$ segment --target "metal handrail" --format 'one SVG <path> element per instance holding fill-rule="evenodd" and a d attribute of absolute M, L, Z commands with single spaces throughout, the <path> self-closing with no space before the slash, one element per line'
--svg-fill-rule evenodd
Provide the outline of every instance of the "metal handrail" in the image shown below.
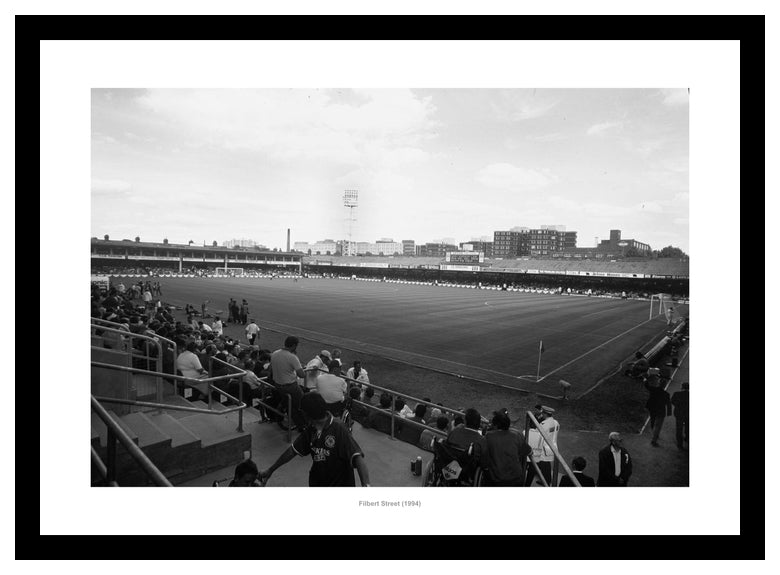
<path fill-rule="evenodd" d="M 105 478 L 109 485 L 116 482 L 116 442 L 121 443 L 132 457 L 156 485 L 160 486 L 173 487 L 171 483 L 154 464 L 142 450 L 138 447 L 98 401 L 95 396 L 91 396 L 91 408 L 100 418 L 107 427 L 107 450 L 108 462 L 105 468 L 106 472 Z"/>
<path fill-rule="evenodd" d="M 213 366 L 213 362 L 218 362 L 223 364 L 229 368 L 237 371 L 239 373 L 229 374 L 226 375 L 232 375 L 231 379 L 238 377 L 242 378 L 238 386 L 239 392 L 238 403 L 245 405 L 243 401 L 243 378 L 246 374 L 248 372 L 215 357 L 209 355 L 209 375 L 212 376 Z M 238 423 L 237 431 L 243 431 L 243 410 L 239 410 Z M 212 406 L 212 394 L 209 392 L 208 399 L 208 406 L 210 410 Z M 230 398 L 229 394 L 223 393 L 221 389 L 215 388 L 222 394 Z M 209 383 L 209 390 L 214 387 Z"/>
<path fill-rule="evenodd" d="M 247 406 L 243 401 L 218 388 L 213 387 L 213 382 L 233 378 L 240 374 L 228 374 L 221 376 L 201 379 L 189 378 L 184 376 L 165 374 L 165 378 L 171 378 L 182 381 L 191 387 L 195 384 L 207 383 L 209 390 L 216 391 L 239 404 L 239 405 L 224 410 L 218 411 L 210 409 L 204 409 L 184 407 L 158 402 L 147 402 L 135 400 L 124 399 L 105 397 L 100 396 L 100 400 L 106 402 L 130 405 L 136 405 L 148 407 L 156 407 L 162 409 L 182 411 L 189 411 L 198 413 L 221 414 L 228 413 L 246 408 Z M 142 374 L 159 375 L 159 373 L 141 369 L 102 363 L 92 361 L 91 365 L 95 367 L 99 367 L 121 371 Z M 240 371 L 241 377 L 247 372 L 231 366 Z"/>
<path fill-rule="evenodd" d="M 267 411 L 270 411 L 284 417 L 285 414 L 265 403 L 265 391 L 268 387 L 276 389 L 277 385 L 268 381 L 267 376 L 258 378 L 262 385 L 263 393 L 258 403 Z M 286 416 L 287 418 L 287 439 L 288 443 L 292 443 L 292 429 L 293 425 L 292 412 L 292 395 L 286 394 L 287 398 L 288 408 Z"/>
<path fill-rule="evenodd" d="M 407 419 L 399 415 L 394 408 L 396 398 L 401 398 L 408 399 L 421 404 L 457 415 L 465 417 L 465 413 L 457 410 L 422 400 L 409 395 L 400 393 L 371 383 L 362 382 L 344 375 L 338 375 L 336 376 L 360 386 L 366 386 L 378 391 L 388 393 L 391 397 L 391 407 L 388 412 L 391 416 L 391 431 L 390 435 L 391 439 L 395 440 L 395 419 L 397 418 L 407 423 L 412 423 L 415 425 L 431 431 L 440 432 L 437 428 Z M 358 401 L 359 404 L 372 408 L 378 411 L 385 411 L 383 408 Z M 325 373 L 329 373 L 329 371 L 314 367 L 303 371 L 319 371 Z M 487 422 L 483 417 L 483 422 Z"/>
<path fill-rule="evenodd" d="M 530 425 L 533 422 L 537 431 L 553 452 L 555 460 L 555 465 L 552 471 L 553 486 L 557 486 L 557 465 L 562 466 L 565 473 L 572 482 L 574 486 L 581 487 L 579 481 L 568 466 L 550 437 L 541 427 L 540 423 L 530 410 L 526 412 L 525 435 L 526 441 L 528 440 Z M 535 470 L 545 484 L 544 477 L 531 457 L 530 461 Z"/>

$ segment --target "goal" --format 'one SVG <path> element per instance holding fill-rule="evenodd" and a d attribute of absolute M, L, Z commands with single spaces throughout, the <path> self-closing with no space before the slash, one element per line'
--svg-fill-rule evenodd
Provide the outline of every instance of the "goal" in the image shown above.
<path fill-rule="evenodd" d="M 240 267 L 220 267 L 216 269 L 215 276 L 231 277 L 244 276 L 244 268 Z"/>
<path fill-rule="evenodd" d="M 649 320 L 660 315 L 666 316 L 669 307 L 673 302 L 670 294 L 658 293 L 660 294 L 652 294 L 650 298 L 650 313 Z"/>

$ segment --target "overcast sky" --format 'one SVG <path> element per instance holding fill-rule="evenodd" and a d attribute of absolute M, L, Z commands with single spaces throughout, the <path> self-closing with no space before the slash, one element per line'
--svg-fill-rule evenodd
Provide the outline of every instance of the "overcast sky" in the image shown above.
<path fill-rule="evenodd" d="M 414 239 L 418 244 L 443 238 L 466 241 L 516 226 L 562 225 L 578 234 L 578 247 L 588 247 L 609 236 L 609 229 L 622 229 L 622 236 L 648 243 L 656 250 L 671 244 L 689 253 L 688 95 L 686 89 L 572 90 L 463 89 L 165 90 L 94 89 L 92 95 L 92 235 L 179 243 L 250 238 L 271 248 L 285 248 L 287 227 L 291 228 L 291 242 L 347 238 L 348 210 L 342 206 L 344 189 L 360 190 L 352 239 L 361 241 Z"/>

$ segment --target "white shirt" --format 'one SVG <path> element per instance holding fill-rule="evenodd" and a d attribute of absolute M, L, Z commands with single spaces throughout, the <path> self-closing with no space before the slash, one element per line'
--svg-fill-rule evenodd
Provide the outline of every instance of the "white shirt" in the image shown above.
<path fill-rule="evenodd" d="M 220 335 L 222 335 L 223 331 L 223 325 L 221 321 L 222 320 L 216 320 L 212 323 L 212 327 L 213 331 Z"/>
<path fill-rule="evenodd" d="M 252 337 L 250 336 L 255 335 L 259 332 L 259 327 L 255 322 L 248 324 L 245 329 L 246 332 L 248 337 Z"/>
<path fill-rule="evenodd" d="M 214 331 L 212 329 L 208 324 L 205 323 L 201 326 L 199 326 L 202 332 L 210 332 Z"/>
<path fill-rule="evenodd" d="M 537 429 L 529 429 L 528 445 L 533 449 L 533 457 L 535 461 L 547 461 L 552 462 L 554 459 L 554 453 Z M 549 417 L 540 423 L 540 427 L 548 434 L 553 444 L 557 449 L 557 437 L 560 426 L 558 422 L 553 417 Z"/>
<path fill-rule="evenodd" d="M 143 298 L 145 302 L 151 302 L 152 300 L 152 295 L 150 291 L 145 291 L 143 294 Z"/>
<path fill-rule="evenodd" d="M 306 364 L 306 370 L 312 369 L 312 371 L 306 371 L 305 384 L 304 384 L 307 389 L 317 389 L 317 379 L 320 374 L 324 374 L 317 369 L 320 369 L 327 373 L 328 368 L 318 355 Z"/>
<path fill-rule="evenodd" d="M 368 375 L 366 370 L 361 367 L 359 374 L 355 377 L 354 367 L 350 367 L 347 371 L 347 377 L 351 379 L 355 380 L 361 383 L 361 384 L 365 384 L 370 383 Z"/>
<path fill-rule="evenodd" d="M 178 357 L 176 363 L 177 367 L 184 377 L 197 378 L 203 377 L 199 371 L 203 369 L 198 357 L 195 353 L 188 351 L 183 351 Z"/>
<path fill-rule="evenodd" d="M 327 403 L 335 403 L 344 400 L 347 389 L 347 382 L 343 379 L 333 374 L 328 373 L 319 375 L 316 381 L 316 389 Z"/>
<path fill-rule="evenodd" d="M 613 445 L 610 448 L 612 452 L 614 460 L 615 466 L 615 476 L 619 476 L 621 472 L 621 456 L 620 449 L 616 449 Z"/>

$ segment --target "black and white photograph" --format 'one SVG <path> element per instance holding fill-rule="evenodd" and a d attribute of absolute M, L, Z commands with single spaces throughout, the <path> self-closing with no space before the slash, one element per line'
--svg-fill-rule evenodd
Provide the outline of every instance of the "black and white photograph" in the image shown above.
<path fill-rule="evenodd" d="M 686 87 L 651 89 L 93 89 L 91 95 L 91 362 L 93 486 L 448 487 L 685 487 L 689 485 L 689 323 L 689 93 Z"/>
<path fill-rule="evenodd" d="M 317 535 L 535 536 L 540 545 L 559 545 L 543 536 L 560 534 L 582 550 L 590 545 L 582 535 L 664 535 L 670 549 L 685 546 L 676 536 L 741 534 L 740 458 L 749 434 L 740 421 L 740 145 L 740 55 L 739 42 L 474 40 L 116 41 L 40 41 L 41 244 L 74 256 L 42 259 L 42 289 L 63 283 L 72 319 L 89 321 L 89 333 L 45 358 L 66 369 L 58 402 L 41 401 L 41 465 L 66 472 L 40 488 L 42 535 L 307 535 L 314 547 L 296 559 L 315 558 L 332 540 L 314 541 Z M 255 554 L 287 555 L 286 547 L 263 544 Z M 453 561 L 474 554 L 456 543 Z M 594 542 L 587 557 L 610 554 Z"/>

